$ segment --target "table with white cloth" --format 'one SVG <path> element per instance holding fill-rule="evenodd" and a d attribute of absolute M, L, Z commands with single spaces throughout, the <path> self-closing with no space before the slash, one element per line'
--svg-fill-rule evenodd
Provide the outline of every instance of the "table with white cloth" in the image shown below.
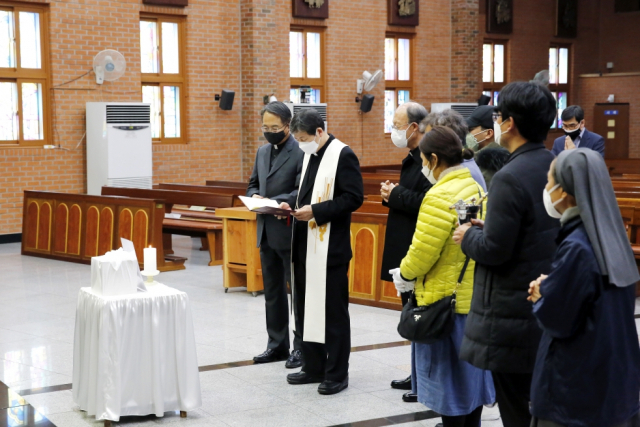
<path fill-rule="evenodd" d="M 73 383 L 73 400 L 81 409 L 98 420 L 117 421 L 122 416 L 154 414 L 160 416 L 169 411 L 180 411 L 183 416 L 189 411 L 201 406 L 201 395 L 193 323 L 187 294 L 161 284 L 148 286 L 148 292 L 106 297 L 97 294 L 90 288 L 81 288 L 77 303 L 74 344 Z"/>

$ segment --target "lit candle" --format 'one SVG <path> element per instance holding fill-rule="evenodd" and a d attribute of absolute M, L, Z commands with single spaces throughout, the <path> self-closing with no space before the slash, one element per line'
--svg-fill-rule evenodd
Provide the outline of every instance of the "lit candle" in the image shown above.
<path fill-rule="evenodd" d="M 157 270 L 156 257 L 156 248 L 148 247 L 150 248 L 144 248 L 144 272 L 152 272 Z"/>

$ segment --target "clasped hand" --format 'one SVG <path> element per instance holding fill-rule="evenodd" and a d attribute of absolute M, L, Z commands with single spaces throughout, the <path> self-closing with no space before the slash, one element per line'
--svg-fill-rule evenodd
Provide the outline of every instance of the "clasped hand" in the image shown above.
<path fill-rule="evenodd" d="M 380 191 L 382 199 L 386 202 L 390 201 L 388 200 L 393 189 L 395 188 L 396 184 L 391 183 L 388 179 L 386 182 L 381 183 L 381 189 Z"/>
<path fill-rule="evenodd" d="M 400 268 L 396 268 L 388 271 L 392 276 L 394 284 L 396 288 L 399 293 L 403 293 L 412 291 L 415 287 L 415 280 L 408 281 L 403 278 L 400 273 Z"/>
<path fill-rule="evenodd" d="M 313 217 L 313 213 L 312 209 L 310 205 L 306 205 L 301 208 L 292 212 L 293 217 L 300 221 L 310 221 Z M 290 204 L 283 202 L 278 207 L 282 209 L 291 210 Z M 279 219 L 284 217 L 278 217 Z"/>
<path fill-rule="evenodd" d="M 529 295 L 530 296 L 526 299 L 534 303 L 538 301 L 541 297 L 540 290 L 540 286 L 543 280 L 544 280 L 549 276 L 541 274 L 539 278 L 531 282 L 529 286 L 530 286 L 528 291 Z"/>

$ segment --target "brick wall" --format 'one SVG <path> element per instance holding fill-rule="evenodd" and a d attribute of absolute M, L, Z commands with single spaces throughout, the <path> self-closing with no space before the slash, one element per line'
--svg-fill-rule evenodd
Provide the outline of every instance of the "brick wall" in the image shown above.
<path fill-rule="evenodd" d="M 372 92 L 376 99 L 371 113 L 360 114 L 358 104 L 354 102 L 356 81 L 364 70 L 374 71 L 384 67 L 384 40 L 386 32 L 410 32 L 415 38 L 414 99 L 430 108 L 430 103 L 478 99 L 478 90 L 466 90 L 480 75 L 472 66 L 478 58 L 478 31 L 473 15 L 477 13 L 477 0 L 433 0 L 422 5 L 420 27 L 388 27 L 387 22 L 387 0 L 330 1 L 330 19 L 297 21 L 291 18 L 291 0 L 192 0 L 186 9 L 142 6 L 139 0 L 108 1 L 104 0 L 63 1 L 49 2 L 51 74 L 51 85 L 58 86 L 91 70 L 93 56 L 102 49 L 111 48 L 121 51 L 127 59 L 127 72 L 121 79 L 98 86 L 92 74 L 52 90 L 53 142 L 71 150 L 5 149 L 0 150 L 0 234 L 21 232 L 22 192 L 26 189 L 81 193 L 85 191 L 86 168 L 84 142 L 74 149 L 83 136 L 85 103 L 93 101 L 140 101 L 139 18 L 141 12 L 186 15 L 187 49 L 186 57 L 187 75 L 187 145 L 156 145 L 153 149 L 154 182 L 175 182 L 203 184 L 206 179 L 242 180 L 247 178 L 253 165 L 256 150 L 264 141 L 259 130 L 259 114 L 263 96 L 275 92 L 279 100 L 289 99 L 288 33 L 291 23 L 320 25 L 326 27 L 326 55 L 328 118 L 330 131 L 353 148 L 364 165 L 400 162 L 407 152 L 397 149 L 383 132 L 384 83 L 379 84 Z M 213 96 L 224 88 L 237 92 L 233 111 L 220 111 Z M 451 29 L 457 25 L 465 31 L 456 37 Z M 457 51 L 454 65 L 453 45 Z"/>

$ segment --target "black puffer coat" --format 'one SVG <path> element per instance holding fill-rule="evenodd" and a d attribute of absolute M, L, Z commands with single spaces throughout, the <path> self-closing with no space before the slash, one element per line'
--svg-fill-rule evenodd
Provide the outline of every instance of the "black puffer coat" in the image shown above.
<path fill-rule="evenodd" d="M 548 274 L 556 247 L 555 239 L 559 229 L 559 221 L 550 217 L 546 212 L 543 202 L 543 191 L 547 182 L 547 174 L 553 157 L 542 144 L 527 143 L 515 151 L 504 166 L 493 178 L 487 206 L 486 221 L 483 229 L 475 226 L 468 230 L 462 242 L 462 251 L 476 261 L 473 296 L 460 355 L 462 359 L 482 369 L 508 373 L 531 373 L 533 369 L 541 332 L 533 316 L 531 303 L 527 301 L 529 284 L 541 274 Z"/>

